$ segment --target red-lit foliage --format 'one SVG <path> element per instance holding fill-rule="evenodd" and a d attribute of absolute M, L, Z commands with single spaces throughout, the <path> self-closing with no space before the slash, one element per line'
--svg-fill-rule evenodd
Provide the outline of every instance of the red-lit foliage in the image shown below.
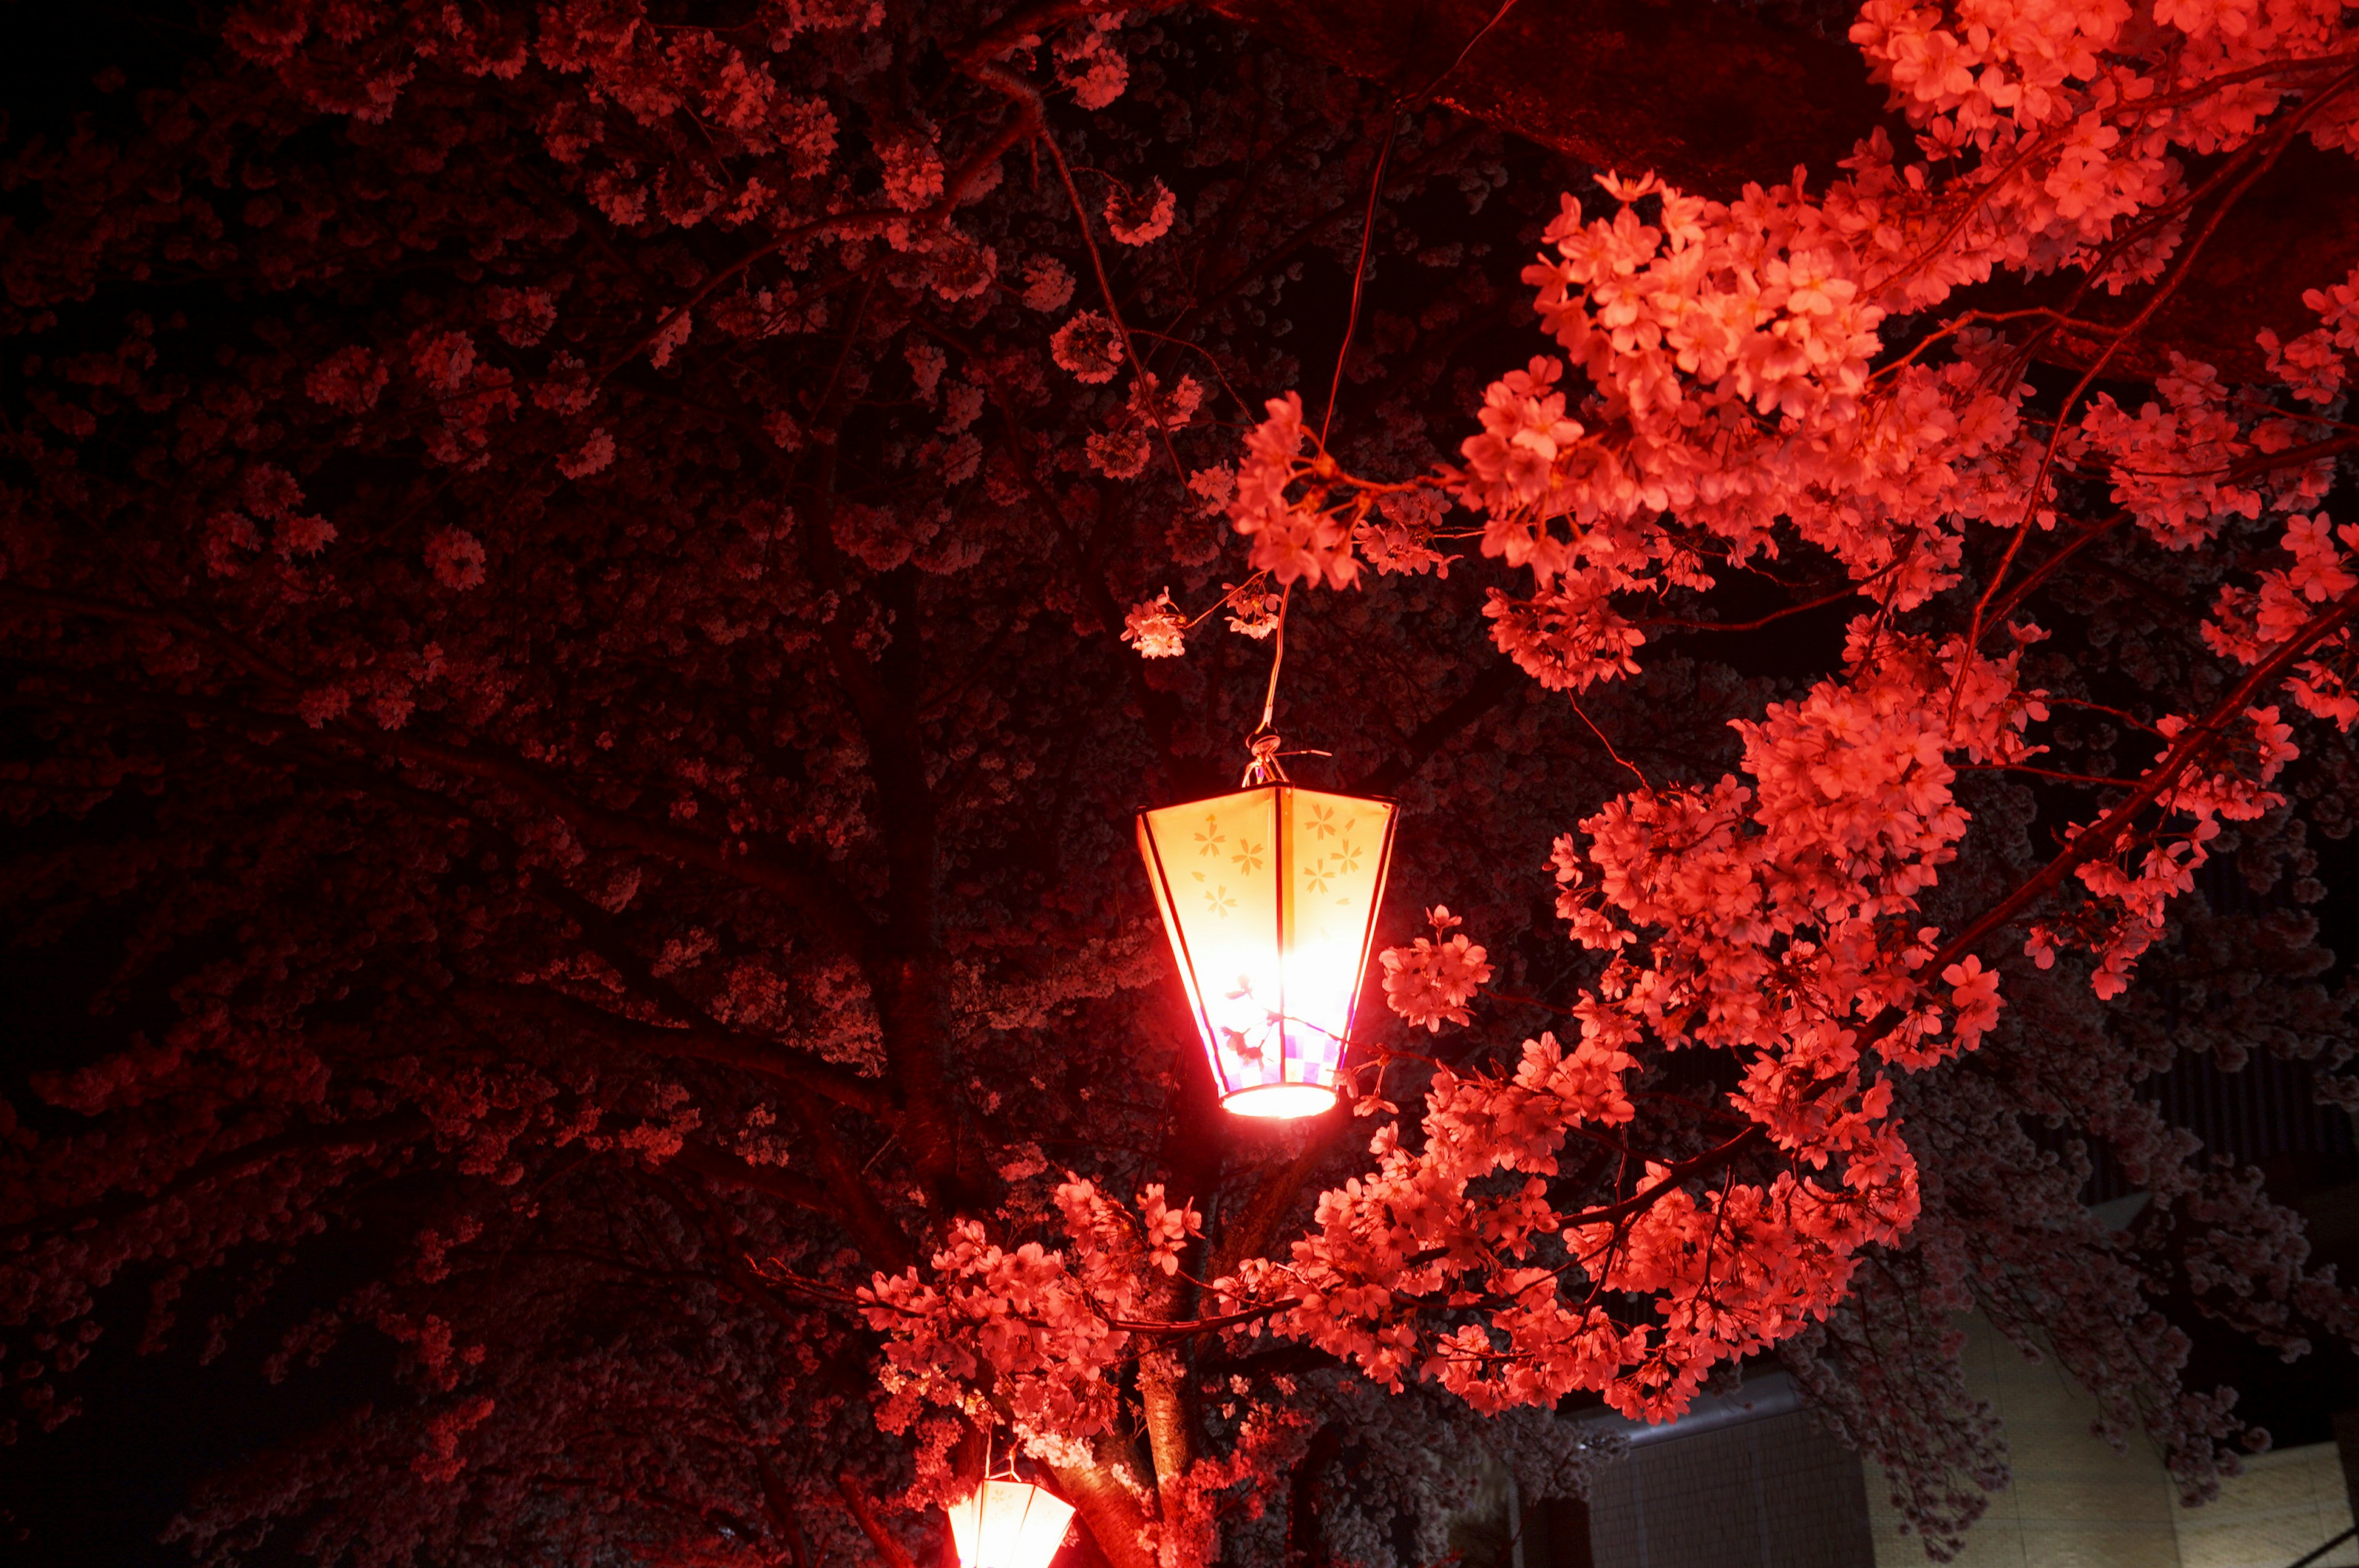
<path fill-rule="evenodd" d="M 2334 514 L 2357 278 L 2318 277 L 2315 330 L 2264 346 L 2275 383 L 2238 387 L 2126 330 L 2081 330 L 2093 290 L 2160 307 L 2204 247 L 2234 244 L 2234 200 L 2298 138 L 2344 153 L 2359 107 L 2340 7 L 1865 9 L 1854 35 L 1918 137 L 1725 202 L 1575 168 L 1203 17 L 1157 7 L 763 3 L 737 20 L 622 3 L 503 10 L 290 3 L 234 8 L 153 82 L 102 71 L 80 115 L 9 146 L 0 601 L 17 738 L 5 762 L 18 939 L 106 953 L 119 1049 L 33 1065 L 5 1130 L 7 1382 L 37 1423 L 65 1419 L 104 1296 L 146 1289 L 149 1336 L 236 1336 L 266 1302 L 305 1303 L 270 1364 L 293 1376 L 353 1335 L 397 1343 L 405 1392 L 215 1481 L 177 1528 L 218 1560 L 273 1537 L 363 1563 L 566 1554 L 738 1563 L 919 1551 L 994 1432 L 1040 1465 L 1116 1566 L 1426 1555 L 1484 1449 L 1537 1495 L 1576 1487 L 1599 1445 L 1548 1411 L 1571 1396 L 1664 1418 L 1720 1369 L 1769 1349 L 1894 1476 L 1934 1544 L 1953 1539 L 2005 1463 L 1960 1383 L 1945 1315 L 1973 1303 L 2056 1355 L 2201 1492 L 2241 1432 L 2221 1393 L 2184 1390 L 2169 1297 L 2288 1350 L 2355 1317 L 2256 1181 L 2213 1171 L 2132 1091 L 2182 1050 L 2340 1057 L 2343 1010 L 2320 988 L 2303 817 L 2347 831 L 2353 536 Z M 1291 1130 L 1223 1123 L 1127 843 L 1130 812 L 1234 777 L 1279 615 L 1290 647 L 1280 719 L 1326 782 L 1403 797 L 1402 857 L 1380 986 L 1400 1018 L 1359 1043 L 1356 1112 Z M 2077 1202 L 2093 1142 L 2157 1196 L 2140 1239 L 2107 1235 Z M 381 1249 L 365 1282 L 328 1290 L 305 1259 L 336 1233 Z"/>

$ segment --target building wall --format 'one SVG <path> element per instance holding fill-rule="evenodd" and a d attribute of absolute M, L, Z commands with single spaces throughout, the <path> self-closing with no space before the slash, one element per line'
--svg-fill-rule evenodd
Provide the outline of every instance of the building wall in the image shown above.
<path fill-rule="evenodd" d="M 2332 1442 L 2253 1456 L 2211 1504 L 2184 1509 L 2158 1454 L 2141 1435 L 2119 1454 L 2092 1432 L 2097 1406 L 2050 1362 L 2031 1362 L 1979 1318 L 1964 1321 L 1963 1368 L 1970 1391 L 1991 1403 L 2003 1422 L 2015 1479 L 1968 1532 L 1955 1568 L 2287 1568 L 2354 1523 L 2342 1456 Z M 1587 1502 L 1588 1563 L 1564 1529 L 1535 1535 L 1527 1568 L 1930 1568 L 1921 1538 L 1902 1534 L 1886 1478 L 1802 1411 L 1788 1379 L 1772 1373 L 1729 1400 L 1701 1400 L 1690 1418 L 1665 1429 L 1615 1422 L 1634 1444 L 1628 1459 L 1598 1474 Z M 2359 1541 L 2344 1541 L 2311 1568 L 2359 1568 Z"/>
<path fill-rule="evenodd" d="M 2197 1509 L 2183 1508 L 2158 1453 L 2139 1436 L 2119 1455 L 2090 1431 L 2097 1405 L 2049 1362 L 2031 1363 L 1978 1317 L 1968 1321 L 1964 1367 L 1970 1390 L 1993 1403 L 2003 1422 L 2015 1480 L 1968 1533 L 1955 1568 L 2285 1568 L 2352 1525 L 2353 1517 L 2336 1444 L 2323 1443 L 2249 1458 L 2245 1475 L 2224 1481 L 2219 1498 Z M 1881 1470 L 1868 1465 L 1867 1491 L 1877 1568 L 1929 1568 L 1920 1539 L 1898 1534 L 1898 1516 Z M 2359 1544 L 2346 1542 L 2318 1561 L 2313 1568 L 2359 1568 Z"/>
<path fill-rule="evenodd" d="M 2180 1568 L 2284 1568 L 2353 1526 L 2353 1514 L 2336 1444 L 2330 1441 L 2248 1458 L 2245 1475 L 2224 1482 L 2219 1498 L 2199 1509 L 2174 1509 Z M 2317 1561 L 2316 1568 L 2352 1568 L 2359 1563 L 2359 1542 L 2346 1541 Z"/>
<path fill-rule="evenodd" d="M 2091 1431 L 2096 1402 L 2071 1384 L 2052 1361 L 2031 1362 L 1978 1316 L 1967 1321 L 1962 1363 L 1969 1390 L 1992 1403 L 2003 1423 L 2015 1482 L 1993 1498 L 1984 1516 L 1969 1530 L 1955 1568 L 2179 1568 L 2173 1486 L 2155 1452 L 2141 1439 L 2133 1439 L 2127 1453 L 2117 1454 Z M 1871 1464 L 1866 1482 L 1877 1568 L 1928 1568 L 1922 1540 L 1898 1532 L 1899 1517 L 1884 1474 Z M 2274 1567 L 2286 1568 L 2296 1552 Z"/>
<path fill-rule="evenodd" d="M 1588 1500 L 1591 1545 L 1596 1568 L 1875 1568 L 1876 1558 L 1868 1530 L 1867 1501 L 1858 1456 L 1797 1409 L 1685 1434 L 1669 1435 L 1634 1446 L 1628 1460 L 1600 1472 Z"/>

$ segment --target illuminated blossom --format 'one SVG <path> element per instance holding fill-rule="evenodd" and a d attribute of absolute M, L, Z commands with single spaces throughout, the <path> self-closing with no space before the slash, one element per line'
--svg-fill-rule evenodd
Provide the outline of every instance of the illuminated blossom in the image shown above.
<path fill-rule="evenodd" d="M 1027 308 L 1045 314 L 1061 310 L 1071 299 L 1075 282 L 1070 271 L 1054 257 L 1039 256 L 1027 263 L 1025 270 L 1026 287 L 1021 297 Z"/>
<path fill-rule="evenodd" d="M 1151 181 L 1145 191 L 1135 194 L 1118 188 L 1109 193 L 1103 212 L 1109 231 L 1123 245 L 1145 246 L 1162 237 L 1170 228 L 1176 213 L 1176 197 L 1158 178 Z"/>
<path fill-rule="evenodd" d="M 1380 955 L 1386 1004 L 1410 1023 L 1437 1032 L 1444 1021 L 1462 1025 L 1472 1022 L 1466 1004 L 1494 973 L 1485 950 L 1461 933 L 1437 944 L 1428 937 L 1419 936 L 1410 946 L 1386 949 Z"/>
<path fill-rule="evenodd" d="M 1134 645 L 1142 658 L 1175 657 L 1183 654 L 1186 618 L 1170 598 L 1168 589 L 1152 600 L 1135 605 L 1127 613 L 1121 639 Z"/>
<path fill-rule="evenodd" d="M 1093 310 L 1078 313 L 1051 335 L 1050 349 L 1057 363 L 1084 384 L 1101 384 L 1112 381 L 1124 359 L 1124 347 L 1114 323 L 1102 312 Z"/>

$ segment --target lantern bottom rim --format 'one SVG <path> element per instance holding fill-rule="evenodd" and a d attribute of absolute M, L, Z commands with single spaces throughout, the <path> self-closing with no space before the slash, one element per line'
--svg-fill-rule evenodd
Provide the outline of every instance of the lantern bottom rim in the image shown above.
<path fill-rule="evenodd" d="M 1258 1086 L 1233 1092 L 1223 1098 L 1223 1108 L 1234 1114 L 1269 1119 L 1297 1119 L 1318 1115 L 1333 1108 L 1338 1098 L 1335 1089 L 1329 1086 L 1300 1083 L 1282 1083 Z"/>

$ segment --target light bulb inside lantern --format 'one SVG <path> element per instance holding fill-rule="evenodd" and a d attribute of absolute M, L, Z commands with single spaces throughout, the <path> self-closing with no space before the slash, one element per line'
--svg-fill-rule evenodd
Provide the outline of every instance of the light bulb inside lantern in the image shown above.
<path fill-rule="evenodd" d="M 1071 1506 L 1038 1487 L 1010 1478 L 984 1479 L 971 1496 L 948 1509 L 951 1529 L 961 1568 L 1047 1568 L 1061 1543 L 1074 1510 Z"/>
<path fill-rule="evenodd" d="M 1313 1116 L 1332 1107 L 1383 892 L 1393 827 L 1394 803 L 1277 784 L 1139 814 L 1140 848 L 1223 1104 L 1236 1114 L 1275 1119 Z"/>

